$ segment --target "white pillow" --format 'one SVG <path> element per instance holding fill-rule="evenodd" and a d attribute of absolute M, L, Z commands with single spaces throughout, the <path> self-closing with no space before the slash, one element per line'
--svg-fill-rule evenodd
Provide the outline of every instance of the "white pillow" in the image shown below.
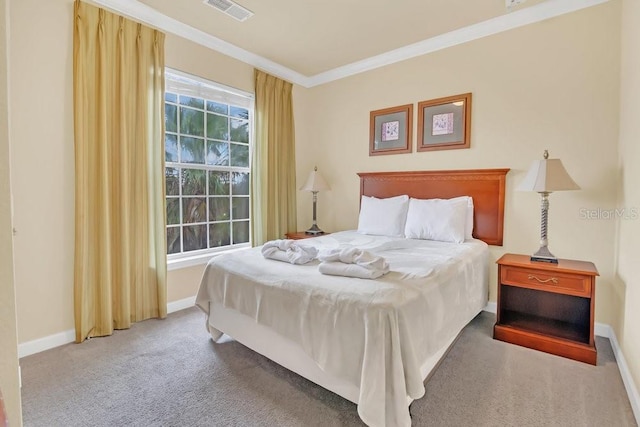
<path fill-rule="evenodd" d="M 468 201 L 464 199 L 428 199 L 424 200 L 411 198 L 410 202 L 405 227 L 405 237 L 415 239 L 420 239 L 441 241 L 457 243 L 463 243 L 465 239 L 465 235 Z"/>
<path fill-rule="evenodd" d="M 379 199 L 374 197 L 362 196 L 358 225 L 358 232 L 365 234 L 392 236 L 403 236 L 409 202 L 409 198 L 406 194 L 401 196 Z"/>
<path fill-rule="evenodd" d="M 474 209 L 473 198 L 469 196 L 462 196 L 454 198 L 448 200 L 456 200 L 463 199 L 467 201 L 466 223 L 465 228 L 465 239 L 473 239 L 472 235 L 474 226 Z"/>

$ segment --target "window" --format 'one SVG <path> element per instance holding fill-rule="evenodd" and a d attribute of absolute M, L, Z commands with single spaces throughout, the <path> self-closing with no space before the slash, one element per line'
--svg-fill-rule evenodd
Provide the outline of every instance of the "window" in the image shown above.
<path fill-rule="evenodd" d="M 233 248 L 250 246 L 250 158 L 252 133 L 253 100 L 252 95 L 172 70 L 167 70 L 165 96 L 165 161 L 167 232 L 167 251 L 169 260 L 187 256 L 204 255 L 217 251 Z"/>

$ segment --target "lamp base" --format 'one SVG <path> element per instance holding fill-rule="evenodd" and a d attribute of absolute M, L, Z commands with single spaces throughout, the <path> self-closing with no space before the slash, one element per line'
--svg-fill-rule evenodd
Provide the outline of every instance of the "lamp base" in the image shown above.
<path fill-rule="evenodd" d="M 311 228 L 305 231 L 305 234 L 312 235 L 320 235 L 325 233 L 324 231 L 319 228 L 316 224 L 313 224 Z"/>
<path fill-rule="evenodd" d="M 557 264 L 559 259 L 555 258 L 538 257 L 534 255 L 530 257 L 530 260 L 533 262 L 540 262 Z"/>
<path fill-rule="evenodd" d="M 547 246 L 541 246 L 538 251 L 531 256 L 530 260 L 533 262 L 541 262 L 557 264 L 559 260 L 548 250 Z"/>

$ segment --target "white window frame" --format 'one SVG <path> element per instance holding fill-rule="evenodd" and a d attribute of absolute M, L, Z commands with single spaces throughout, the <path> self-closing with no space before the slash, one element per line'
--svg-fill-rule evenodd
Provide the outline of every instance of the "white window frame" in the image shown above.
<path fill-rule="evenodd" d="M 176 93 L 180 95 L 191 96 L 235 106 L 249 109 L 249 167 L 218 166 L 194 163 L 165 162 L 165 168 L 184 168 L 214 171 L 251 173 L 251 161 L 254 142 L 254 94 L 220 84 L 170 68 L 165 68 L 165 92 Z M 215 256 L 224 253 L 251 248 L 251 239 L 250 242 L 220 247 L 203 249 L 173 254 L 167 254 L 167 262 L 168 270 L 172 270 L 206 263 L 210 259 Z M 182 207 L 180 212 L 180 239 L 182 240 L 182 227 L 186 225 L 208 225 L 211 221 L 206 221 L 202 223 L 182 223 Z M 249 227 L 251 227 L 252 197 L 249 193 Z M 182 205 L 182 189 L 180 185 L 178 199 Z M 232 194 L 229 194 L 230 210 L 232 209 Z M 203 195 L 206 199 L 208 213 L 209 195 Z M 230 218 L 229 222 L 232 230 L 234 220 Z M 178 126 L 176 134 L 180 134 Z M 172 197 L 165 194 L 165 198 Z M 205 109 L 205 122 L 206 120 L 206 107 Z M 163 105 L 168 101 L 163 100 Z M 166 230 L 169 225 L 164 225 Z"/>

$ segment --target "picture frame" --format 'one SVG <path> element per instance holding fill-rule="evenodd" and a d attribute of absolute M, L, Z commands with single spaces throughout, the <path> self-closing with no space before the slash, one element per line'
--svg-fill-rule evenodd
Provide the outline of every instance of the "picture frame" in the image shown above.
<path fill-rule="evenodd" d="M 417 152 L 429 151 L 470 148 L 471 111 L 472 97 L 471 93 L 457 95 L 419 102 L 418 107 L 418 131 Z"/>
<path fill-rule="evenodd" d="M 412 151 L 412 136 L 413 128 L 412 124 L 413 116 L 413 104 L 409 104 L 373 111 L 370 112 L 370 135 L 369 156 L 379 155 L 409 153 Z"/>

